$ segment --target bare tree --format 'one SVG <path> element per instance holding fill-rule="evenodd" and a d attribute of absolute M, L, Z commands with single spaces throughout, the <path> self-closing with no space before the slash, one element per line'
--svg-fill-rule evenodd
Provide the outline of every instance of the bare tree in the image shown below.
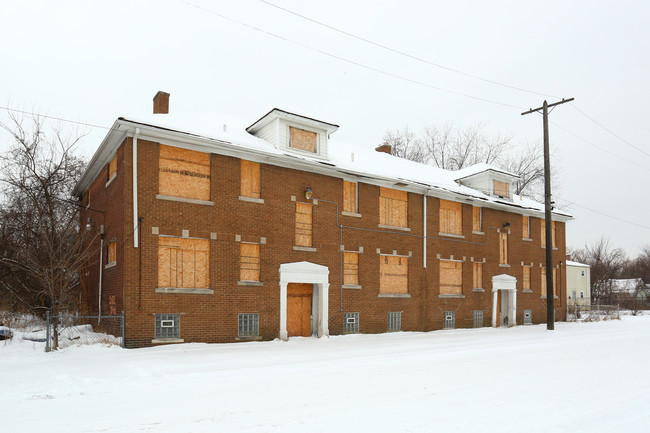
<path fill-rule="evenodd" d="M 571 251 L 572 258 L 582 263 L 590 265 L 591 269 L 591 281 L 592 299 L 597 302 L 606 303 L 611 303 L 612 297 L 612 287 L 611 280 L 621 277 L 627 261 L 625 252 L 621 249 L 612 249 L 608 239 L 602 236 L 599 240 L 591 244 L 586 244 L 584 248 Z"/>
<path fill-rule="evenodd" d="M 515 183 L 513 193 L 518 194 L 526 193 L 537 198 L 543 195 L 543 158 L 541 145 L 528 145 L 521 150 L 512 144 L 512 137 L 497 135 L 492 136 L 484 133 L 484 124 L 480 123 L 464 128 L 459 128 L 450 123 L 446 123 L 442 127 L 430 126 L 425 128 L 420 138 L 407 128 L 387 131 L 383 140 L 391 145 L 393 155 L 449 170 L 457 170 L 480 163 L 484 163 L 497 166 L 519 176 L 520 180 Z"/>
<path fill-rule="evenodd" d="M 44 123 L 38 116 L 27 120 L 9 114 L 10 122 L 0 124 L 13 140 L 13 144 L 8 152 L 0 157 L 1 180 L 3 200 L 0 218 L 3 249 L 0 259 L 0 287 L 17 305 L 42 317 L 44 310 L 49 310 L 55 315 L 76 308 L 79 280 L 79 273 L 89 254 L 88 248 L 91 243 L 85 238 L 94 234 L 79 231 L 79 215 L 77 202 L 72 199 L 71 193 L 85 166 L 85 162 L 72 153 L 80 137 L 72 138 L 55 129 L 49 134 L 44 131 Z M 57 334 L 55 331 L 53 349 L 58 347 Z"/>

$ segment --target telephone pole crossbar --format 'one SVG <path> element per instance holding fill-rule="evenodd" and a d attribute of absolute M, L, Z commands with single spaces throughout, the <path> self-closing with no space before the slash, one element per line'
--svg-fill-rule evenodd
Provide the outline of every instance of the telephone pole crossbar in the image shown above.
<path fill-rule="evenodd" d="M 547 330 L 554 330 L 554 302 L 553 279 L 553 267 L 552 220 L 551 210 L 552 212 L 550 169 L 549 133 L 548 122 L 548 108 L 563 104 L 574 100 L 574 97 L 550 104 L 545 100 L 542 106 L 522 113 L 520 115 L 527 115 L 542 110 L 543 114 L 544 150 L 544 168 L 545 190 L 545 239 L 546 261 L 546 282 L 547 304 Z"/>

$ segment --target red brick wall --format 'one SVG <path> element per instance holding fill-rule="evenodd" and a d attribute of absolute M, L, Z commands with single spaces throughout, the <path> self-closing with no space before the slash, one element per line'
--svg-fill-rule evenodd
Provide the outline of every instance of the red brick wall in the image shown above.
<path fill-rule="evenodd" d="M 141 220 L 139 248 L 133 248 L 132 183 L 132 140 L 128 138 L 118 151 L 118 177 L 107 187 L 104 173 L 91 186 L 91 207 L 106 211 L 106 239 L 118 238 L 117 267 L 105 270 L 103 304 L 108 308 L 108 294 L 115 294 L 126 313 L 127 347 L 152 345 L 155 327 L 155 314 L 166 313 L 180 314 L 181 337 L 186 342 L 222 342 L 237 341 L 237 313 L 259 313 L 261 339 L 278 338 L 280 314 L 279 266 L 283 263 L 306 261 L 329 267 L 329 330 L 331 334 L 342 334 L 344 312 L 360 312 L 360 332 L 373 333 L 386 332 L 388 312 L 402 311 L 402 329 L 406 331 L 425 331 L 443 328 L 443 311 L 456 310 L 456 327 L 472 327 L 473 310 L 483 310 L 485 326 L 490 326 L 492 310 L 491 277 L 502 273 L 518 278 L 517 308 L 518 324 L 522 323 L 523 309 L 532 309 L 535 324 L 546 320 L 546 300 L 540 297 L 540 264 L 545 262 L 545 250 L 539 245 L 540 219 L 531 218 L 532 243 L 521 239 L 521 215 L 485 208 L 483 216 L 483 235 L 472 234 L 472 207 L 463 204 L 463 239 L 440 236 L 438 215 L 439 199 L 427 197 L 427 268 L 423 269 L 423 195 L 409 193 L 409 233 L 379 228 L 379 187 L 363 183 L 358 186 L 360 218 L 341 215 L 343 196 L 342 179 L 265 164 L 261 164 L 261 204 L 240 201 L 240 159 L 212 154 L 211 159 L 211 206 L 158 199 L 158 144 L 142 140 L 138 142 L 138 209 Z M 212 232 L 217 234 L 217 240 L 210 240 L 211 255 L 210 284 L 213 294 L 182 294 L 156 293 L 158 236 L 151 233 L 156 226 L 161 234 L 181 236 L 182 230 L 189 230 L 191 236 L 209 239 Z M 409 298 L 379 298 L 379 257 L 377 249 L 382 253 L 409 255 Z M 318 202 L 313 208 L 313 242 L 316 252 L 294 251 L 294 195 L 297 201 L 305 202 L 304 191 L 309 186 Z M 239 286 L 239 246 L 237 235 L 244 241 L 259 242 L 263 236 L 267 243 L 261 246 L 261 286 Z M 465 258 L 463 269 L 463 298 L 439 298 L 439 255 L 443 258 Z M 341 243 L 348 250 L 364 249 L 359 256 L 359 289 L 341 289 Z M 500 267 L 498 233 L 507 221 L 511 224 L 509 239 L 509 267 Z M 472 258 L 487 261 L 483 266 L 483 292 L 472 292 Z M 88 274 L 88 307 L 95 310 L 97 267 L 93 263 Z M 535 263 L 531 275 L 532 294 L 521 293 L 522 262 Z M 553 258 L 557 264 L 565 258 L 564 224 L 557 223 L 557 249 Z M 558 319 L 564 319 L 563 295 L 555 301 Z M 565 287 L 563 268 L 557 274 L 564 295 Z M 336 204 L 327 201 L 338 203 L 341 228 L 337 226 Z"/>

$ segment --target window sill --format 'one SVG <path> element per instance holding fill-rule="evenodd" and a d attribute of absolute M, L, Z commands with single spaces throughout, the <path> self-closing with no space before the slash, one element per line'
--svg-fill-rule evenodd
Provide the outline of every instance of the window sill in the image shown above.
<path fill-rule="evenodd" d="M 542 295 L 541 298 L 543 299 L 547 299 L 547 296 L 546 295 Z M 554 295 L 553 298 L 555 299 L 559 299 L 559 297 Z"/>
<path fill-rule="evenodd" d="M 382 228 L 386 229 L 397 230 L 401 231 L 410 232 L 411 230 L 410 228 L 406 227 L 394 226 L 390 225 L 378 224 L 378 228 Z"/>
<path fill-rule="evenodd" d="M 263 337 L 259 336 L 253 336 L 245 337 L 239 336 L 234 339 L 237 341 L 261 341 Z"/>
<path fill-rule="evenodd" d="M 486 234 L 482 231 L 472 231 L 472 234 L 479 235 L 483 235 Z"/>
<path fill-rule="evenodd" d="M 237 284 L 240 286 L 263 286 L 263 282 L 259 281 L 240 280 Z"/>
<path fill-rule="evenodd" d="M 151 342 L 155 344 L 175 343 L 184 343 L 184 339 L 166 338 L 162 338 L 158 339 L 152 339 Z"/>
<path fill-rule="evenodd" d="M 411 298 L 411 295 L 409 294 L 402 294 L 394 293 L 396 294 L 386 293 L 381 293 L 377 295 L 380 298 Z"/>
<path fill-rule="evenodd" d="M 342 215 L 344 216 L 348 216 L 352 217 L 361 218 L 362 215 L 358 213 L 346 211 L 342 211 Z"/>
<path fill-rule="evenodd" d="M 316 251 L 318 250 L 314 247 L 309 247 L 297 246 L 293 246 L 293 250 L 296 251 L 317 252 Z"/>
<path fill-rule="evenodd" d="M 116 266 L 116 261 L 112 261 L 114 262 L 107 263 L 105 266 L 105 270 L 106 269 L 112 268 Z"/>
<path fill-rule="evenodd" d="M 214 206 L 215 202 L 211 201 L 181 197 L 171 196 L 159 194 L 155 194 L 157 199 L 172 201 L 187 203 L 197 204 L 210 206 Z"/>
<path fill-rule="evenodd" d="M 109 185 L 113 183 L 113 182 L 116 178 L 117 177 L 117 173 L 116 173 L 106 182 L 105 186 L 107 189 Z"/>
<path fill-rule="evenodd" d="M 465 239 L 465 235 L 453 234 L 439 232 L 438 235 L 441 236 L 448 237 L 452 238 Z"/>
<path fill-rule="evenodd" d="M 438 298 L 443 298 L 443 299 L 447 298 L 452 299 L 464 299 L 465 297 L 465 295 L 461 294 L 439 294 Z"/>
<path fill-rule="evenodd" d="M 500 264 L 497 266 L 504 268 L 509 268 L 512 267 L 508 264 Z"/>
<path fill-rule="evenodd" d="M 250 197 L 244 196 L 240 196 L 237 198 L 241 201 L 249 202 L 254 203 L 264 204 L 264 199 Z"/>
<path fill-rule="evenodd" d="M 360 285 L 356 284 L 343 284 L 342 287 L 344 289 L 360 289 L 363 287 Z"/>
<path fill-rule="evenodd" d="M 532 238 L 522 238 L 522 241 L 531 242 L 532 242 Z"/>
<path fill-rule="evenodd" d="M 533 293 L 533 291 L 528 289 L 525 289 L 521 292 L 524 293 Z"/>
<path fill-rule="evenodd" d="M 156 288 L 154 293 L 162 293 L 185 294 L 214 294 L 214 291 L 212 289 L 194 288 Z"/>
<path fill-rule="evenodd" d="M 473 288 L 472 291 L 474 292 L 481 293 L 485 292 L 485 289 L 481 288 Z"/>

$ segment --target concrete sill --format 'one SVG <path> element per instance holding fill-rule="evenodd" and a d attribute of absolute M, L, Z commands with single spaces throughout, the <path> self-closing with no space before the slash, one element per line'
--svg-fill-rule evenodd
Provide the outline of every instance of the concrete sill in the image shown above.
<path fill-rule="evenodd" d="M 107 263 L 105 266 L 105 269 L 109 269 L 115 267 L 116 265 L 116 261 L 112 261 L 114 262 Z"/>
<path fill-rule="evenodd" d="M 409 232 L 411 231 L 411 229 L 407 227 L 394 226 L 390 225 L 378 224 L 378 228 L 380 228 L 394 230 Z"/>
<path fill-rule="evenodd" d="M 116 179 L 117 175 L 117 173 L 115 173 L 107 182 L 105 185 L 106 188 Z"/>
<path fill-rule="evenodd" d="M 155 344 L 177 343 L 184 343 L 184 339 L 164 338 L 160 339 L 152 339 L 151 342 Z"/>
<path fill-rule="evenodd" d="M 485 289 L 481 288 L 473 288 L 472 291 L 474 292 L 481 293 L 485 292 Z"/>
<path fill-rule="evenodd" d="M 385 293 L 381 293 L 377 295 L 380 298 L 411 298 L 411 295 L 409 294 L 395 294 Z"/>
<path fill-rule="evenodd" d="M 240 196 L 237 198 L 241 201 L 249 202 L 254 203 L 264 204 L 264 199 L 255 198 L 251 197 L 244 196 Z"/>
<path fill-rule="evenodd" d="M 543 299 L 547 299 L 547 296 L 546 295 L 542 295 L 541 298 Z M 559 297 L 555 295 L 552 297 L 555 299 L 559 299 Z"/>
<path fill-rule="evenodd" d="M 249 281 L 241 280 L 236 283 L 240 286 L 259 286 L 257 287 L 263 286 L 263 282 L 259 281 Z"/>
<path fill-rule="evenodd" d="M 497 266 L 505 268 L 510 268 L 510 265 L 508 264 L 500 264 Z"/>
<path fill-rule="evenodd" d="M 294 246 L 293 245 L 293 250 L 296 251 L 315 252 L 318 250 L 314 247 L 313 247 Z"/>
<path fill-rule="evenodd" d="M 472 234 L 479 235 L 483 235 L 486 234 L 482 231 L 472 231 Z"/>
<path fill-rule="evenodd" d="M 439 232 L 438 235 L 441 236 L 460 239 L 465 239 L 465 237 L 464 235 L 452 234 Z"/>
<path fill-rule="evenodd" d="M 160 293 L 183 294 L 201 294 L 205 295 L 214 294 L 214 292 L 212 289 L 196 288 L 156 288 L 154 293 Z"/>
<path fill-rule="evenodd" d="M 523 290 L 522 293 L 533 293 L 533 291 L 531 290 Z"/>
<path fill-rule="evenodd" d="M 346 211 L 342 211 L 342 215 L 344 216 L 348 216 L 352 217 L 361 218 L 362 215 L 358 213 L 350 212 Z"/>
<path fill-rule="evenodd" d="M 361 289 L 362 287 L 361 285 L 343 284 L 342 287 L 344 289 Z"/>
<path fill-rule="evenodd" d="M 158 194 L 156 196 L 157 199 L 172 201 L 187 203 L 205 205 L 210 206 L 214 206 L 214 202 L 205 200 L 194 199 L 181 197 L 170 196 Z"/>
<path fill-rule="evenodd" d="M 532 239 L 530 238 L 522 238 L 522 241 L 531 242 L 532 242 Z"/>
<path fill-rule="evenodd" d="M 261 341 L 263 337 L 259 336 L 243 337 L 239 337 L 239 336 L 234 339 L 237 341 Z"/>
<path fill-rule="evenodd" d="M 437 297 L 444 299 L 464 299 L 465 297 L 465 295 L 459 294 L 441 294 Z"/>

